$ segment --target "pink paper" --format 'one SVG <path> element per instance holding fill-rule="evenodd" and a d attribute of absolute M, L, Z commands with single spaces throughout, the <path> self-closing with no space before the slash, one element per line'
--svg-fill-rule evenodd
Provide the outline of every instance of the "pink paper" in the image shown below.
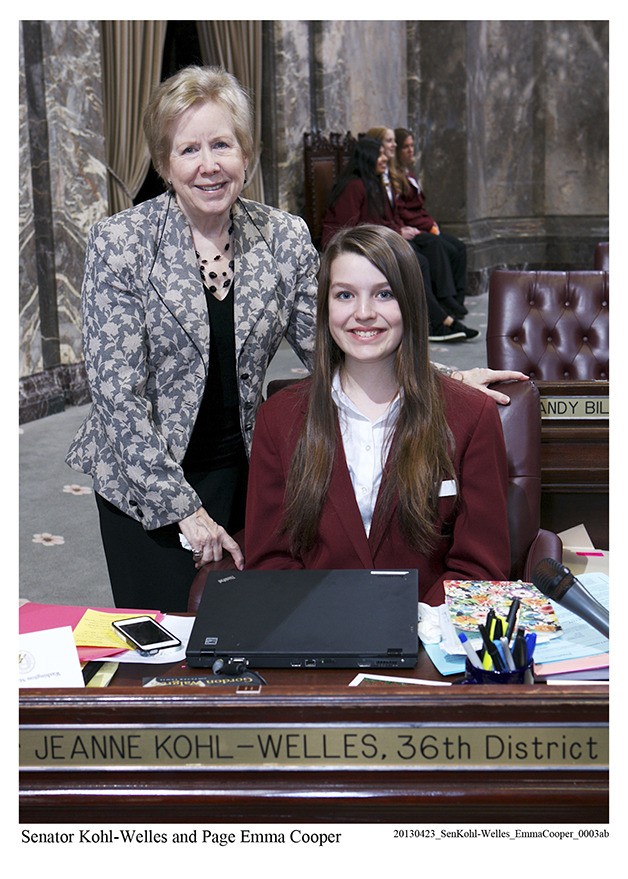
<path fill-rule="evenodd" d="M 593 656 L 570 659 L 561 661 L 555 661 L 539 664 L 535 664 L 535 674 L 541 675 L 550 675 L 572 672 L 591 670 L 609 667 L 609 654 L 598 654 Z"/>
<path fill-rule="evenodd" d="M 75 606 L 44 604 L 32 602 L 28 602 L 19 608 L 19 628 L 20 634 L 66 626 L 70 626 L 74 630 L 88 609 L 109 613 L 113 616 L 117 616 L 125 614 L 153 614 L 158 621 L 162 619 L 164 615 L 161 611 L 139 609 L 109 608 L 89 608 L 85 606 Z M 93 647 L 77 647 L 79 658 L 81 662 L 101 659 L 121 653 L 126 651 L 113 648 Z"/>

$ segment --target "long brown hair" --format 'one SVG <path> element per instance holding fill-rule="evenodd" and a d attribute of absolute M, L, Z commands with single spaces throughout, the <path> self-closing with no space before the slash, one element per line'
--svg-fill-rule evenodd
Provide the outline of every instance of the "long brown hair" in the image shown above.
<path fill-rule="evenodd" d="M 429 550 L 434 541 L 434 524 L 441 480 L 456 478 L 451 458 L 453 439 L 445 418 L 439 376 L 429 360 L 427 308 L 419 265 L 410 245 L 397 233 L 383 226 L 365 225 L 339 231 L 323 253 L 319 275 L 315 358 L 307 414 L 293 457 L 286 487 L 286 513 L 284 523 L 293 555 L 297 556 L 313 547 L 331 475 L 338 437 L 336 409 L 331 394 L 333 377 L 343 361 L 343 353 L 333 339 L 329 329 L 328 303 L 332 263 L 341 253 L 351 253 L 364 257 L 385 276 L 399 305 L 403 322 L 402 340 L 396 352 L 395 369 L 401 393 L 401 405 L 382 481 L 380 502 L 390 506 L 398 497 L 398 518 L 403 534 L 411 546 L 419 551 Z"/>
<path fill-rule="evenodd" d="M 396 194 L 399 194 L 404 191 L 404 188 L 407 184 L 405 177 L 405 172 L 398 167 L 396 149 L 394 157 L 388 160 L 388 170 L 391 183 Z M 384 126 L 376 126 L 369 129 L 365 136 L 377 140 L 383 145 L 387 131 L 394 131 Z"/>
<path fill-rule="evenodd" d="M 411 188 L 407 176 L 408 169 L 404 167 L 400 159 L 400 152 L 408 138 L 411 137 L 414 139 L 412 132 L 404 128 L 396 128 L 394 131 L 396 144 L 395 157 L 395 161 L 402 185 L 402 190 L 405 195 Z"/>

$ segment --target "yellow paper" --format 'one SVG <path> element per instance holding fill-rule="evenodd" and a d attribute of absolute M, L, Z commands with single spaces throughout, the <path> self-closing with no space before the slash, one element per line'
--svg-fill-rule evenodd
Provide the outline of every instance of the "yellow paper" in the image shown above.
<path fill-rule="evenodd" d="M 120 614 L 87 609 L 72 633 L 77 647 L 99 647 L 125 650 L 129 649 L 129 645 L 115 630 L 112 625 L 112 621 L 127 619 L 137 616 L 137 613 Z M 156 614 L 145 614 L 155 619 Z"/>

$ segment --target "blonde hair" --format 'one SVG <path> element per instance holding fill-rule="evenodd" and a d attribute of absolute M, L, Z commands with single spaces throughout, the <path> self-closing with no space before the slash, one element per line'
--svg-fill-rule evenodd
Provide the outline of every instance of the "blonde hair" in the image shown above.
<path fill-rule="evenodd" d="M 388 169 L 389 175 L 394 191 L 398 194 L 404 191 L 405 178 L 405 174 L 402 174 L 398 167 L 396 159 L 396 150 L 393 158 L 388 159 Z M 385 126 L 376 126 L 371 128 L 366 132 L 366 136 L 378 140 L 382 145 L 387 132 L 392 132 L 394 136 L 394 130 Z"/>
<path fill-rule="evenodd" d="M 152 93 L 145 111 L 143 123 L 150 154 L 156 171 L 166 181 L 172 142 L 171 130 L 173 122 L 191 106 L 214 102 L 222 106 L 230 115 L 238 144 L 245 158 L 250 160 L 253 155 L 253 113 L 249 96 L 234 76 L 220 67 L 190 66 L 182 69 L 159 85 Z"/>

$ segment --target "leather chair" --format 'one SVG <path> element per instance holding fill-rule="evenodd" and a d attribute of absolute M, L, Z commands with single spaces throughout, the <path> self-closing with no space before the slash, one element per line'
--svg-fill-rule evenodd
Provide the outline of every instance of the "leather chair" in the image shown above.
<path fill-rule="evenodd" d="M 348 131 L 344 136 L 333 131 L 327 138 L 319 130 L 304 133 L 303 143 L 304 149 L 304 218 L 308 226 L 315 247 L 321 248 L 322 221 L 331 191 L 355 143 L 353 136 Z"/>
<path fill-rule="evenodd" d="M 600 242 L 595 246 L 594 257 L 594 270 L 609 271 L 609 242 Z"/>
<path fill-rule="evenodd" d="M 539 406 L 539 392 L 533 382 L 509 382 L 499 384 L 511 398 L 510 406 L 498 406 L 502 423 L 507 451 L 509 487 L 508 494 L 508 511 L 511 546 L 511 579 L 521 579 L 529 582 L 533 569 L 540 560 L 550 557 L 562 561 L 562 543 L 555 533 L 540 528 L 541 470 L 540 456 L 541 452 Z M 230 556 L 202 568 L 196 576 L 191 587 L 187 610 L 195 614 L 202 595 L 208 570 L 232 570 L 234 566 Z M 266 392 L 269 396 L 288 384 L 294 383 L 295 379 L 270 381 Z M 240 532 L 236 538 L 243 547 L 244 533 Z"/>
<path fill-rule="evenodd" d="M 527 271 L 495 270 L 490 277 L 486 344 L 488 366 L 495 369 L 521 370 L 537 382 L 609 380 L 609 277 L 606 271 Z"/>
<path fill-rule="evenodd" d="M 539 416 L 540 400 L 539 391 L 533 381 L 499 383 L 499 387 L 511 398 L 509 406 L 498 406 L 506 447 L 508 466 L 508 512 L 511 549 L 511 580 L 521 579 L 530 583 L 533 570 L 541 559 L 552 558 L 562 562 L 562 542 L 556 533 L 540 528 L 541 511 L 541 420 Z"/>

